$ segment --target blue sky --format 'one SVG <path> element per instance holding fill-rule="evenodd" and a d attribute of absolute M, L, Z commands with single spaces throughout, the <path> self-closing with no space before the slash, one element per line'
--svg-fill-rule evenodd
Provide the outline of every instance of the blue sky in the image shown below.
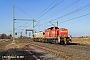
<path fill-rule="evenodd" d="M 90 26 L 90 0 L 0 0 L 0 8 L 1 6 L 0 11 L 0 34 L 3 33 L 9 34 L 12 33 L 13 21 L 13 5 L 17 6 L 15 8 L 15 18 L 17 19 L 21 18 L 19 19 L 29 19 L 33 20 L 33 19 L 37 21 L 36 23 L 35 21 L 35 26 L 39 21 L 39 23 L 34 29 L 37 31 L 43 31 L 48 28 L 52 26 L 52 25 L 53 23 L 56 26 L 56 23 L 54 23 L 58 20 L 59 25 L 57 26 L 60 28 L 67 28 L 69 32 L 69 34 L 71 34 L 73 36 L 81 36 L 86 34 L 90 36 L 90 30 L 89 26 Z M 19 37 L 20 33 L 22 30 L 23 28 L 23 35 L 25 35 L 25 29 L 33 29 L 32 25 L 32 21 L 22 21 L 16 20 L 15 23 L 16 21 L 15 26 L 16 29 L 17 27 L 16 31 L 14 31 L 18 33 L 18 35 Z M 52 23 L 51 25 L 51 23 L 46 23 L 50 21 L 53 20 Z M 80 17 L 78 16 L 84 16 L 82 17 L 78 18 L 75 17 Z M 70 14 L 68 13 L 72 12 L 74 13 Z M 57 18 L 60 17 L 62 18 L 57 19 L 56 18 Z M 79 11 L 77 11 L 75 10 L 79 9 Z M 66 21 L 68 22 L 64 22 L 62 21 Z M 75 18 L 77 19 L 74 19 L 71 18 Z M 87 15 L 85 14 L 89 14 L 89 15 Z M 18 26 L 20 28 L 17 28 Z M 70 20 L 69 19 L 72 19 L 72 20 Z M 20 30 L 17 29 L 22 29 Z M 63 17 L 61 17 L 62 15 Z M 54 20 L 54 19 L 56 19 L 56 20 Z M 67 20 L 69 20 L 69 21 L 67 21 Z M 74 3 L 75 2 L 77 3 Z"/>

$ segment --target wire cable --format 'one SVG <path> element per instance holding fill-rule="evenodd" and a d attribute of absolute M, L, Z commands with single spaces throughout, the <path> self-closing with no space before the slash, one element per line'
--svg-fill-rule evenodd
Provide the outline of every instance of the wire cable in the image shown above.
<path fill-rule="evenodd" d="M 31 22 L 30 24 L 21 29 L 17 29 L 21 27 L 20 26 L 16 29 L 19 30 L 23 30 L 30 26 Z M 24 25 L 24 24 L 23 23 L 23 25 Z"/>
<path fill-rule="evenodd" d="M 88 4 L 87 4 L 73 11 L 61 16 L 55 19 L 54 19 L 42 24 L 40 25 L 46 24 L 50 22 L 54 21 L 61 18 L 74 13 L 77 12 L 78 12 L 87 8 L 90 7 L 90 3 Z"/>
<path fill-rule="evenodd" d="M 53 2 L 46 8 L 40 13 L 39 13 L 36 17 L 40 15 L 45 12 L 48 8 L 54 4 L 56 0 Z"/>
<path fill-rule="evenodd" d="M 61 23 L 63 23 L 73 20 L 83 17 L 90 15 L 90 13 L 86 14 L 73 18 L 60 22 Z M 40 30 L 39 28 L 38 30 Z"/>
<path fill-rule="evenodd" d="M 86 8 L 90 7 L 90 3 L 82 7 L 71 12 L 59 17 L 50 21 L 49 22 L 59 19 L 66 16 L 79 11 L 82 10 L 86 9 Z"/>
<path fill-rule="evenodd" d="M 64 1 L 65 0 L 60 1 L 60 2 L 56 4 L 43 14 L 38 18 L 37 19 L 37 20 L 41 18 L 43 16 L 54 8 L 58 5 Z"/>
<path fill-rule="evenodd" d="M 78 0 L 65 7 L 61 9 L 53 14 L 52 15 L 54 15 L 61 12 L 62 11 L 66 9 L 75 4 L 79 2 L 81 0 Z M 52 17 L 53 16 L 51 16 L 51 17 Z"/>
<path fill-rule="evenodd" d="M 69 22 L 67 21 L 73 20 L 79 18 L 90 15 L 90 13 L 83 15 L 70 19 L 60 22 L 60 23 Z"/>
<path fill-rule="evenodd" d="M 17 8 L 28 16 L 34 19 L 33 17 L 32 17 L 21 9 L 19 7 L 15 6 Z"/>
<path fill-rule="evenodd" d="M 28 23 L 30 22 L 27 22 L 21 25 L 16 28 L 15 29 L 19 28 L 27 24 Z"/>

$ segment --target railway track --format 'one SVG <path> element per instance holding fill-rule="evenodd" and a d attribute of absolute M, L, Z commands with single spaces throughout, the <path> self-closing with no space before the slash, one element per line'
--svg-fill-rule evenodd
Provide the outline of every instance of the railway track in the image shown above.
<path fill-rule="evenodd" d="M 26 59 L 26 60 L 30 58 L 34 59 L 35 60 L 45 60 L 41 58 L 42 54 L 41 56 L 42 53 L 38 53 L 34 51 L 35 50 L 30 47 L 31 46 L 37 47 L 36 50 L 37 48 L 47 52 L 48 53 L 55 55 L 58 57 L 60 57 L 60 60 L 90 60 L 90 46 L 88 45 L 65 45 L 67 46 L 56 44 L 51 44 L 47 43 L 35 42 L 28 40 L 27 41 L 25 40 L 21 41 L 23 40 L 20 41 L 20 39 L 18 43 L 21 47 L 22 45 L 25 47 L 23 48 L 18 49 L 16 48 L 11 49 L 1 52 L 4 54 L 0 57 L 7 56 L 11 55 L 11 57 L 15 55 L 16 58 L 18 56 L 21 57 L 21 56 L 25 58 L 22 58 L 23 60 Z M 20 57 L 19 59 L 18 57 L 18 60 L 21 59 Z M 16 46 L 15 44 L 14 48 Z M 12 44 L 11 46 L 13 47 Z M 21 42 L 22 44 L 20 44 Z"/>
<path fill-rule="evenodd" d="M 38 48 L 43 50 L 46 51 L 57 56 L 62 57 L 68 60 L 90 60 L 90 57 L 89 57 L 90 55 L 88 56 L 81 53 L 75 53 L 75 52 L 71 51 L 71 49 L 73 50 L 74 47 L 70 49 L 70 47 L 66 49 L 63 49 L 66 48 L 66 46 L 65 47 L 63 46 L 62 48 L 61 46 L 58 46 L 58 48 L 55 48 L 55 46 L 53 46 L 52 47 L 47 44 L 47 45 L 46 44 L 44 45 L 44 43 L 43 44 L 37 44 L 37 43 L 30 43 L 30 45 Z M 80 52 L 78 51 L 78 48 L 76 52 L 78 51 L 78 52 Z M 54 44 L 53 45 L 54 45 Z M 64 47 L 64 48 L 63 48 Z M 61 48 L 61 49 L 60 49 Z"/>
<path fill-rule="evenodd" d="M 22 42 L 26 44 L 27 43 L 30 45 L 38 48 L 48 52 L 49 53 L 53 54 L 61 58 L 64 58 L 61 60 L 90 60 L 90 45 L 81 45 L 83 44 L 77 45 L 68 45 L 64 46 L 64 45 L 55 44 L 43 43 L 39 42 L 27 41 L 28 42 L 24 41 Z"/>

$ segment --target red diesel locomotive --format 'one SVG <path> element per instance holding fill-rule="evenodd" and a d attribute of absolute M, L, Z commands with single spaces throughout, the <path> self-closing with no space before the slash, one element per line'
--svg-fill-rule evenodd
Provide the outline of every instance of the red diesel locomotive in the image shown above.
<path fill-rule="evenodd" d="M 46 42 L 51 43 L 55 43 L 66 44 L 71 42 L 71 37 L 68 37 L 68 30 L 65 28 L 52 27 L 47 29 L 43 32 L 35 33 L 34 32 L 34 36 L 33 40 L 35 41 Z"/>

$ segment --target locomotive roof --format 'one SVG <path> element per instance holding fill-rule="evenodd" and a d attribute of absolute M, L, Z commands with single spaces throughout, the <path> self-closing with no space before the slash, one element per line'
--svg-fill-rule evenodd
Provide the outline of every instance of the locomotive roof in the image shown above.
<path fill-rule="evenodd" d="M 54 27 L 52 27 L 48 28 L 48 29 L 52 30 Z M 55 29 L 60 29 L 57 27 L 55 27 Z"/>

